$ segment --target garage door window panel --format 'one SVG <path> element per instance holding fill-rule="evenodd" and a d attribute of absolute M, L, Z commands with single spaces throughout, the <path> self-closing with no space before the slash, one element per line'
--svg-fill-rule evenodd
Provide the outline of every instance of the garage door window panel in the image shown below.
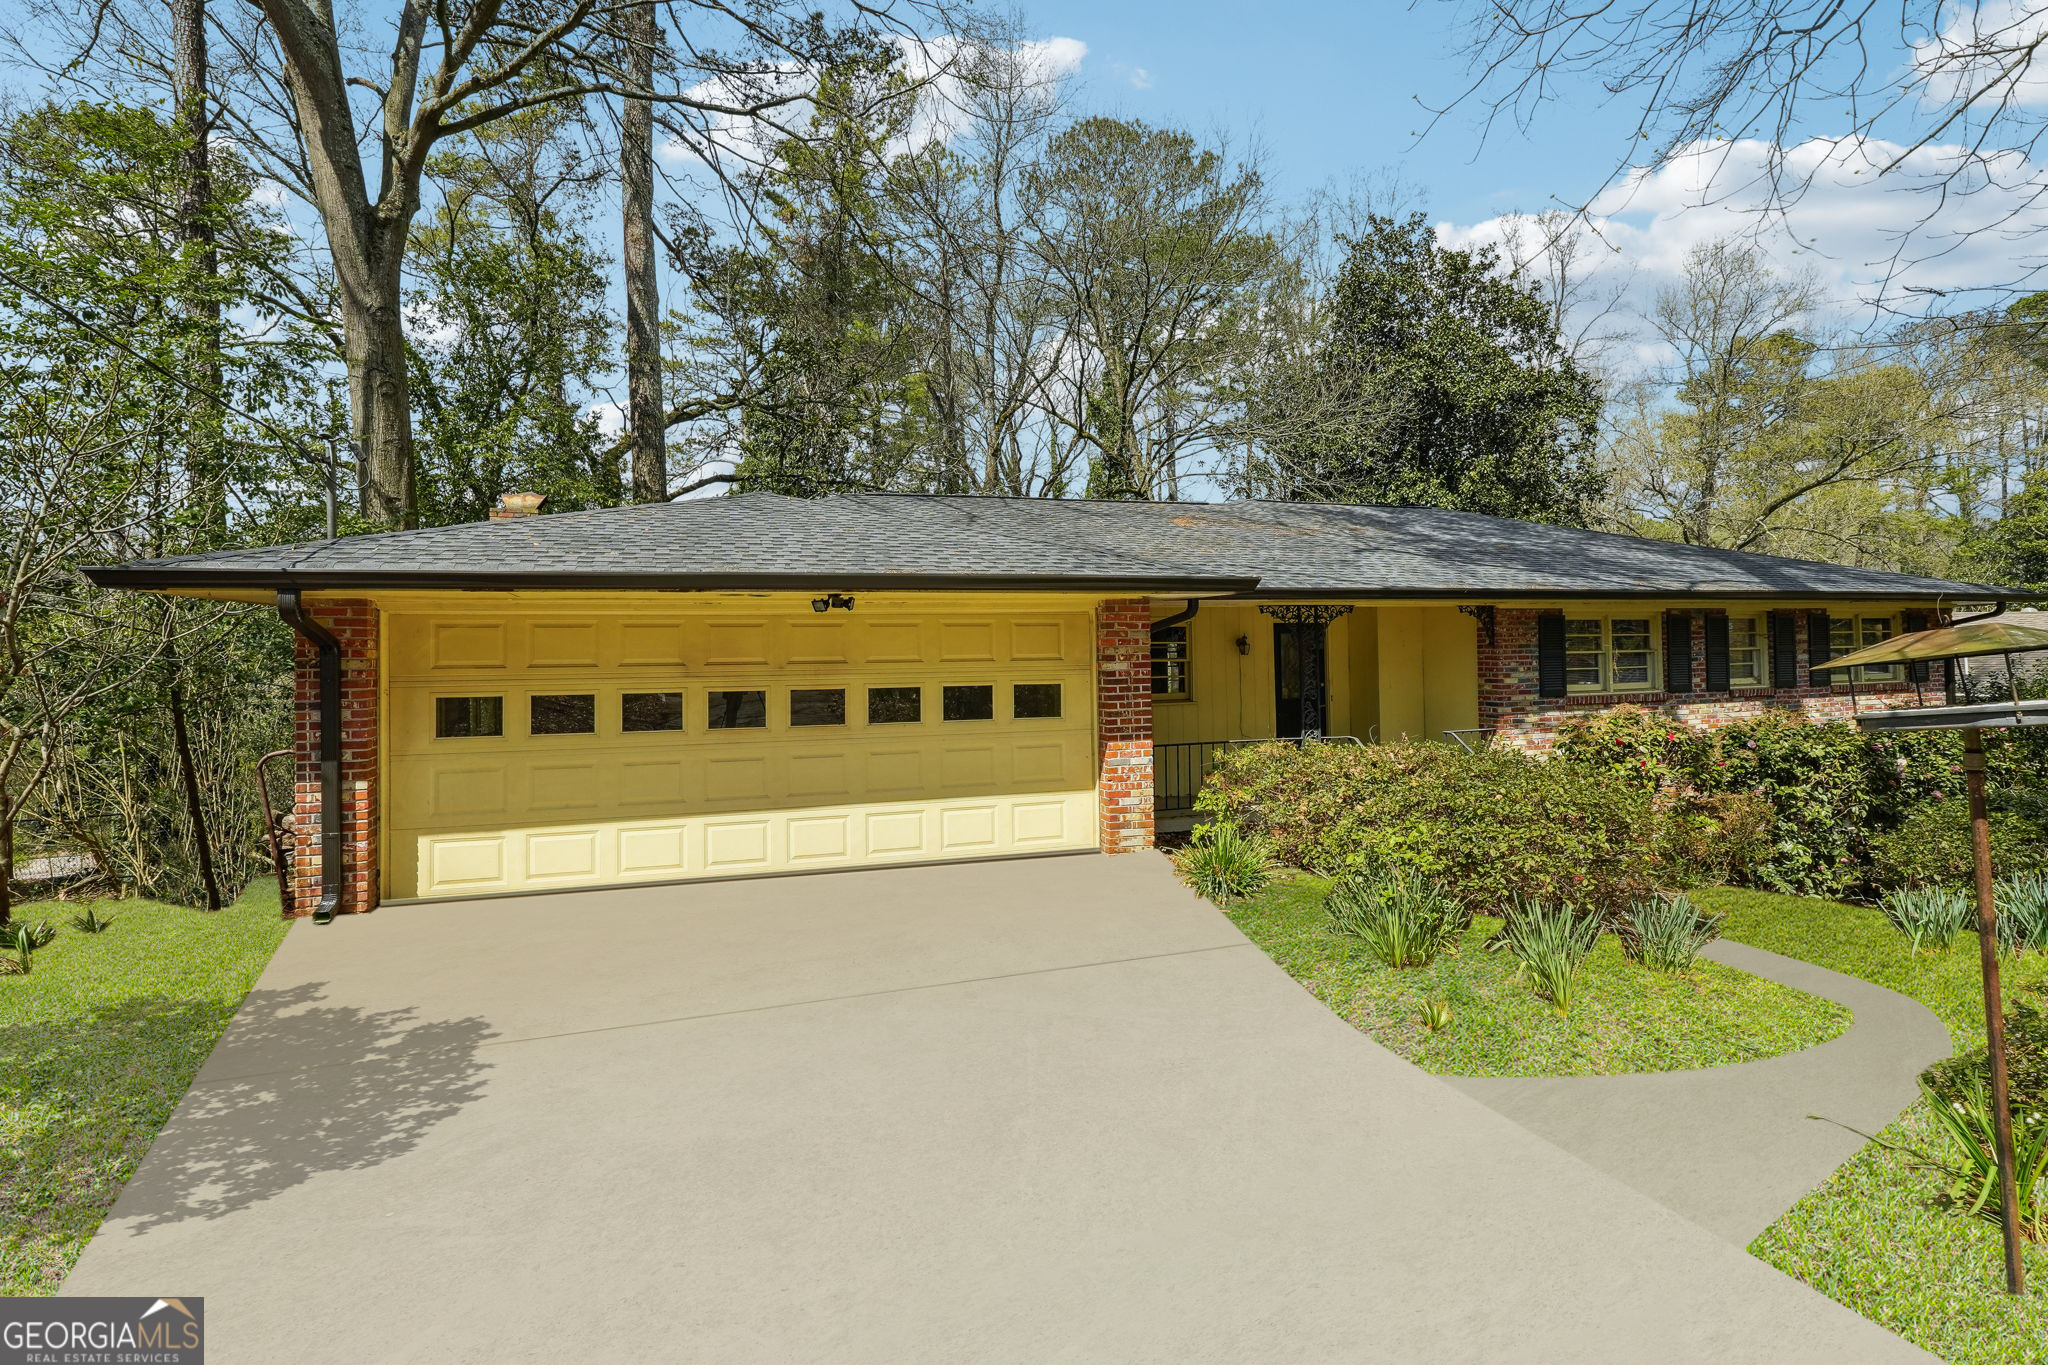
<path fill-rule="evenodd" d="M 994 687 L 987 684 L 945 685 L 942 694 L 942 714 L 945 721 L 973 721 L 994 720 Z"/>
<path fill-rule="evenodd" d="M 473 697 L 436 697 L 436 738 L 472 738 L 501 736 L 503 732 L 503 698 L 499 696 L 477 696 Z"/>
<path fill-rule="evenodd" d="M 1018 683 L 1013 686 L 1013 699 L 1012 714 L 1015 719 L 1056 719 L 1062 715 L 1061 685 L 1057 683 Z"/>
<path fill-rule="evenodd" d="M 794 728 L 824 726 L 844 726 L 846 721 L 845 688 L 808 688 L 790 690 L 790 725 Z"/>
<path fill-rule="evenodd" d="M 707 727 L 714 730 L 766 728 L 766 692 L 762 690 L 713 690 L 708 693 Z"/>
<path fill-rule="evenodd" d="M 626 693 L 621 696 L 621 731 L 627 733 L 664 732 L 681 731 L 684 727 L 684 712 L 683 695 L 678 692 L 653 692 L 649 693 Z"/>
<path fill-rule="evenodd" d="M 871 725 L 917 723 L 921 721 L 921 687 L 895 687 L 872 687 L 868 689 L 868 720 Z"/>
<path fill-rule="evenodd" d="M 591 694 L 535 694 L 530 699 L 530 733 L 534 735 L 580 735 L 595 733 L 595 696 Z"/>

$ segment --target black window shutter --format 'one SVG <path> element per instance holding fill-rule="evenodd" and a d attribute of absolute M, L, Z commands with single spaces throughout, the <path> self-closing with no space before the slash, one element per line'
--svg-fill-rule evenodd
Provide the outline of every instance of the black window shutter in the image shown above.
<path fill-rule="evenodd" d="M 1723 612 L 1708 613 L 1703 620 L 1706 689 L 1711 692 L 1727 692 L 1731 690 L 1729 651 L 1730 629 L 1729 619 Z"/>
<path fill-rule="evenodd" d="M 1770 646 L 1772 685 L 1779 689 L 1789 689 L 1798 686 L 1798 669 L 1797 614 L 1791 611 L 1772 611 L 1768 618 Z"/>
<path fill-rule="evenodd" d="M 1546 612 L 1537 617 L 1538 695 L 1545 698 L 1561 698 L 1567 694 L 1565 663 L 1565 620 L 1561 612 Z"/>
<path fill-rule="evenodd" d="M 1692 689 L 1692 612 L 1668 611 L 1664 614 L 1665 654 L 1665 690 L 1674 693 L 1689 693 Z"/>
<path fill-rule="evenodd" d="M 1903 633 L 1912 633 L 1929 629 L 1929 618 L 1926 612 L 1905 612 L 1902 617 Z M 1926 660 L 1909 661 L 1907 666 L 1908 676 L 1916 683 L 1926 683 L 1931 675 L 1931 663 Z"/>
<path fill-rule="evenodd" d="M 1807 622 L 1808 671 L 1825 668 L 1831 659 L 1831 621 L 1828 612 L 1816 610 L 1808 613 Z M 1822 674 L 1812 680 L 1816 683 L 1838 680 L 1831 674 Z"/>

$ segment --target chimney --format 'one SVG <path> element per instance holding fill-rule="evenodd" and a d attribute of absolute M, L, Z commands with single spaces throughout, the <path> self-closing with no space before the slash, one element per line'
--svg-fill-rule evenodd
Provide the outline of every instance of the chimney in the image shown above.
<path fill-rule="evenodd" d="M 489 512 L 489 519 L 495 522 L 541 515 L 542 506 L 548 495 L 528 492 L 508 492 L 498 495 L 497 505 Z"/>

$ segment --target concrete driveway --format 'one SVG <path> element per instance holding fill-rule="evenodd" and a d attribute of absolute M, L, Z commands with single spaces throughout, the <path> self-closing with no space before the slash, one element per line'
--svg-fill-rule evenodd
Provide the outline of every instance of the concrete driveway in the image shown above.
<path fill-rule="evenodd" d="M 205 1295 L 214 1362 L 654 1361 L 721 1362 L 1837 1361 L 1864 1364 L 1931 1359 L 1366 1040 L 1301 990 L 1216 912 L 1175 884 L 1162 857 L 1073 857 L 397 907 L 328 927 L 297 925 L 66 1285 L 66 1294 Z"/>

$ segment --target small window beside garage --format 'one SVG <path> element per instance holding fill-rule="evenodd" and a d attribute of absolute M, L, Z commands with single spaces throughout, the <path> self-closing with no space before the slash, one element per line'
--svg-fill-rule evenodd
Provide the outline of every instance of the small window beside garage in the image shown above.
<path fill-rule="evenodd" d="M 435 734 L 437 738 L 457 738 L 499 736 L 503 734 L 503 698 L 498 696 L 477 697 L 441 697 L 436 699 L 436 723 Z"/>
<path fill-rule="evenodd" d="M 621 731 L 628 732 L 679 731 L 683 729 L 683 695 L 678 692 L 656 692 L 652 693 L 624 693 L 621 698 Z"/>
<path fill-rule="evenodd" d="M 708 693 L 708 715 L 707 724 L 709 729 L 766 728 L 766 692 L 761 690 L 713 690 Z"/>
<path fill-rule="evenodd" d="M 1157 698 L 1165 700 L 1184 700 L 1191 695 L 1190 669 L 1191 665 L 1189 634 L 1186 625 L 1153 629 L 1151 636 L 1151 692 Z"/>
<path fill-rule="evenodd" d="M 993 720 L 993 699 L 994 689 L 992 685 L 948 685 L 943 688 L 942 713 L 945 721 Z"/>
<path fill-rule="evenodd" d="M 872 687 L 868 689 L 868 720 L 870 724 L 914 723 L 921 721 L 921 689 L 914 686 L 900 687 Z"/>
<path fill-rule="evenodd" d="M 1061 685 L 1057 683 L 1021 683 L 1013 685 L 1013 717 L 1018 719 L 1037 718 L 1058 718 L 1062 714 Z"/>
<path fill-rule="evenodd" d="M 845 690 L 841 688 L 823 688 L 819 689 L 792 689 L 790 693 L 790 723 L 792 727 L 841 726 L 846 723 L 845 704 Z"/>
<path fill-rule="evenodd" d="M 530 733 L 537 735 L 566 734 L 589 734 L 595 732 L 595 698 L 593 694 L 543 694 L 533 696 L 530 701 Z"/>

